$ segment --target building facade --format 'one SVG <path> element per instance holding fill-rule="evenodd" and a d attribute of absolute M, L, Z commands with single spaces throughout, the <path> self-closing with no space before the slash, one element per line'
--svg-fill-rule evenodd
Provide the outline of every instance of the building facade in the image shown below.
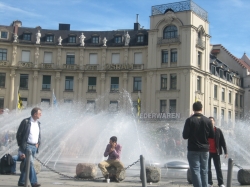
<path fill-rule="evenodd" d="M 138 96 L 140 97 L 141 109 L 140 107 L 141 118 L 152 118 L 164 120 L 189 117 L 192 112 L 192 103 L 198 100 L 202 102 L 205 116 L 213 116 L 227 122 L 234 122 L 236 117 L 244 114 L 244 104 L 245 91 L 244 86 L 240 83 L 244 77 L 241 72 L 245 70 L 246 78 L 249 73 L 249 69 L 231 60 L 229 64 L 222 53 L 214 53 L 216 46 L 210 46 L 209 24 L 207 12 L 191 1 L 182 1 L 182 2 L 166 4 L 152 7 L 152 13 L 150 17 L 150 29 L 142 29 L 137 20 L 134 24 L 134 29 L 111 31 L 70 31 L 70 24 L 59 24 L 59 30 L 42 29 L 41 27 L 31 28 L 22 27 L 22 21 L 14 21 L 11 26 L 0 26 L 0 108 L 16 109 L 17 103 L 17 96 L 18 90 L 24 105 L 31 106 L 43 103 L 52 104 L 52 97 L 53 91 L 58 101 L 67 102 L 81 101 L 85 104 L 97 105 L 96 110 L 108 110 L 111 105 L 119 107 L 119 93 L 126 90 L 130 95 L 135 107 L 138 103 Z M 108 95 L 106 99 L 96 103 L 96 99 L 103 95 Z M 234 104 L 237 97 L 240 106 Z M 239 68 L 238 73 L 231 69 Z M 223 75 L 219 76 L 221 71 Z"/>

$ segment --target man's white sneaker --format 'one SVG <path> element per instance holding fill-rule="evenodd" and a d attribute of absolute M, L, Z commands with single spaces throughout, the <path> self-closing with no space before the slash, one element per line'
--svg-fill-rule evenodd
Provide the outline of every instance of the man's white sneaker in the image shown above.
<path fill-rule="evenodd" d="M 225 187 L 225 185 L 223 184 L 221 185 L 219 186 L 221 187 Z"/>

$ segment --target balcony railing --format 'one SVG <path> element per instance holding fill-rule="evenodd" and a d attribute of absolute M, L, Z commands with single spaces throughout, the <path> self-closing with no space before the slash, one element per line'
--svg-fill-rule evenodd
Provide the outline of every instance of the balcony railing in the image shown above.
<path fill-rule="evenodd" d="M 84 70 L 90 70 L 88 71 L 94 70 L 98 70 L 99 68 L 98 69 L 98 64 L 87 64 L 86 66 L 85 64 Z"/>
<path fill-rule="evenodd" d="M 75 64 L 63 64 L 63 69 L 71 70 L 75 70 L 79 69 L 79 66 Z"/>
<path fill-rule="evenodd" d="M 144 64 L 133 64 L 133 70 L 143 70 L 144 66 Z"/>
<path fill-rule="evenodd" d="M 31 62 L 25 62 L 19 61 L 18 66 L 21 68 L 33 68 L 34 66 L 35 65 Z"/>
<path fill-rule="evenodd" d="M 10 62 L 9 61 L 1 60 L 0 61 L 0 66 L 10 66 Z"/>
<path fill-rule="evenodd" d="M 173 43 L 180 43 L 180 39 L 179 34 L 177 37 L 171 38 L 166 38 L 166 39 L 162 37 L 158 37 L 157 45 L 158 44 L 159 45 Z"/>
<path fill-rule="evenodd" d="M 151 15 L 157 15 L 164 14 L 166 10 L 171 10 L 175 12 L 180 12 L 190 10 L 192 11 L 204 20 L 207 21 L 208 21 L 208 13 L 203 9 L 196 4 L 191 0 L 187 0 L 187 1 L 176 2 L 174 3 L 164 4 L 160 5 L 152 6 L 151 11 Z"/>
<path fill-rule="evenodd" d="M 204 41 L 201 39 L 197 39 L 196 44 L 196 46 L 200 48 L 205 49 L 205 41 Z"/>
<path fill-rule="evenodd" d="M 54 63 L 41 63 L 41 68 L 44 69 L 54 69 Z"/>

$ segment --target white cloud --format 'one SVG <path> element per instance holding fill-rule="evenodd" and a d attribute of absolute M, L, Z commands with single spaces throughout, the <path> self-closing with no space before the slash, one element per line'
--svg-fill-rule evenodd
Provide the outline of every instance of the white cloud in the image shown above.
<path fill-rule="evenodd" d="M 8 5 L 1 2 L 0 3 L 0 12 L 4 12 L 2 13 L 6 12 L 10 13 L 12 12 L 24 14 L 29 16 L 33 16 L 40 17 L 41 15 L 33 13 L 28 11 L 22 10 L 22 9 L 11 6 Z"/>

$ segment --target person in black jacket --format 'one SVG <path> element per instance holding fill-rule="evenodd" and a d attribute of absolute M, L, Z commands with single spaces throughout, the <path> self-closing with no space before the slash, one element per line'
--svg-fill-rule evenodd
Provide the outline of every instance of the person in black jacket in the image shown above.
<path fill-rule="evenodd" d="M 38 147 L 40 146 L 41 142 L 41 136 L 40 123 L 38 120 L 41 116 L 42 113 L 40 108 L 34 107 L 31 112 L 31 117 L 27 118 L 23 120 L 22 121 L 18 129 L 16 136 L 17 141 L 19 148 L 21 152 L 25 153 L 25 158 L 28 158 L 27 157 L 26 153 L 27 154 L 30 149 L 31 153 L 30 173 L 29 176 L 30 182 L 32 187 L 37 187 L 41 186 L 41 185 L 37 183 L 37 178 L 35 170 L 33 164 L 33 158 L 38 151 Z M 25 175 L 26 175 L 25 171 L 25 167 L 21 170 L 21 174 L 18 182 L 18 186 L 24 186 Z M 24 161 L 26 165 L 26 159 Z"/>
<path fill-rule="evenodd" d="M 191 173 L 192 175 L 192 182 L 194 187 L 207 187 L 208 185 L 208 169 L 209 147 L 208 138 L 214 138 L 214 133 L 212 125 L 211 120 L 210 120 L 202 114 L 202 106 L 201 102 L 198 101 L 193 104 L 193 108 L 194 114 L 186 120 L 183 131 L 183 137 L 184 139 L 188 139 L 188 152 L 187 156 Z"/>
<path fill-rule="evenodd" d="M 213 159 L 214 164 L 216 171 L 217 176 L 218 184 L 219 187 L 225 187 L 223 181 L 223 177 L 221 167 L 220 155 L 222 154 L 222 149 L 223 149 L 225 156 L 226 159 L 227 157 L 227 148 L 223 133 L 222 132 L 220 128 L 215 127 L 215 120 L 213 117 L 209 117 L 209 118 L 212 122 L 213 128 L 214 128 L 215 136 L 214 138 L 209 138 L 209 142 L 210 146 L 209 151 L 208 172 L 208 185 L 209 183 L 210 187 L 213 187 L 212 175 L 211 166 L 211 159 Z"/>

